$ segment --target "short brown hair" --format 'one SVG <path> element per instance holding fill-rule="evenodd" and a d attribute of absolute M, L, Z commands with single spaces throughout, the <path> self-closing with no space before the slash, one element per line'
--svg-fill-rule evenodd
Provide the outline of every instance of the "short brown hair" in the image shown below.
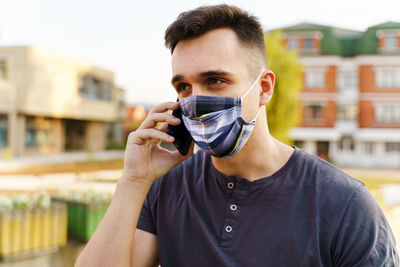
<path fill-rule="evenodd" d="M 266 56 L 264 38 L 262 27 L 257 17 L 250 15 L 245 11 L 235 6 L 220 4 L 222 5 L 207 6 L 203 6 L 180 14 L 176 20 L 168 27 L 165 33 L 165 46 L 170 49 L 172 54 L 179 41 L 187 40 L 201 36 L 212 30 L 222 28 L 228 28 L 234 31 L 240 43 L 247 48 L 254 48 L 258 49 L 262 56 L 262 60 L 266 63 Z"/>

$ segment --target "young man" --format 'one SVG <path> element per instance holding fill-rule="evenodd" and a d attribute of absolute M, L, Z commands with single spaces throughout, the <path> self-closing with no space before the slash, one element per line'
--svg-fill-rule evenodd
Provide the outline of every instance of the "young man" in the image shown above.
<path fill-rule="evenodd" d="M 271 100 L 276 76 L 267 69 L 262 28 L 256 18 L 235 7 L 224 5 L 202 7 L 184 13 L 167 29 L 165 37 L 167 47 L 171 49 L 173 77 L 172 82 L 180 101 L 160 104 L 153 109 L 138 130 L 129 135 L 125 156 L 124 170 L 111 204 L 103 220 L 77 261 L 76 266 L 200 266 L 398 266 L 398 257 L 392 232 L 380 208 L 362 183 L 348 176 L 325 161 L 279 142 L 269 134 L 264 106 Z M 178 152 L 167 151 L 159 146 L 160 141 L 173 143 L 174 139 L 166 133 L 168 124 L 176 126 L 183 122 L 193 138 L 202 150 L 193 155 L 193 144 L 188 156 L 184 157 Z M 181 121 L 170 114 L 170 110 L 176 110 L 180 106 L 183 115 Z"/>

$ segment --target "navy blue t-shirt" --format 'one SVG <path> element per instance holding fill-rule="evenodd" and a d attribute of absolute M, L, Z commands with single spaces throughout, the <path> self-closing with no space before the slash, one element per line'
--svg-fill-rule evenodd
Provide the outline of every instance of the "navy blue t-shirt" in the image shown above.
<path fill-rule="evenodd" d="M 200 151 L 173 169 L 168 174 L 154 182 L 145 200 L 140 216 L 137 228 L 157 235 L 160 261 L 161 266 L 307 266 L 398 266 L 398 255 L 393 234 L 382 212 L 373 197 L 362 183 L 347 175 L 332 165 L 316 157 L 296 148 L 289 160 L 282 168 L 271 176 L 252 181 L 234 176 L 225 176 L 213 167 L 210 155 Z"/>

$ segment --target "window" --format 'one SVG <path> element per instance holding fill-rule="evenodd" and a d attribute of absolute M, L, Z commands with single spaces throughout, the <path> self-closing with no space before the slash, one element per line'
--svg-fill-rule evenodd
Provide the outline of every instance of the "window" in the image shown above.
<path fill-rule="evenodd" d="M 85 138 L 83 137 L 85 137 L 86 129 L 86 124 L 82 123 L 80 123 L 76 125 L 76 135 L 79 137 Z"/>
<path fill-rule="evenodd" d="M 375 103 L 375 108 L 374 106 L 375 114 L 375 122 L 380 123 L 400 123 L 400 102 L 377 102 L 379 103 Z"/>
<path fill-rule="evenodd" d="M 2 80 L 3 78 L 3 80 L 7 79 L 7 62 L 5 60 L 1 60 L 0 58 L 0 80 Z"/>
<path fill-rule="evenodd" d="M 291 49 L 297 49 L 298 45 L 298 39 L 296 38 L 292 37 L 288 39 L 288 48 Z"/>
<path fill-rule="evenodd" d="M 305 120 L 308 122 L 313 122 L 322 120 L 322 106 L 320 105 L 308 105 L 307 107 L 306 105 Z"/>
<path fill-rule="evenodd" d="M 399 41 L 400 33 L 399 29 L 387 29 L 383 30 L 378 30 L 376 33 L 377 38 L 378 36 L 379 42 L 379 48 L 380 52 L 386 52 L 391 53 L 396 52 L 400 49 L 400 45 Z"/>
<path fill-rule="evenodd" d="M 374 151 L 374 144 L 369 142 L 365 143 L 364 144 L 364 152 L 367 154 L 372 155 Z"/>
<path fill-rule="evenodd" d="M 92 99 L 99 99 L 100 91 L 100 82 L 98 80 L 94 79 L 90 81 L 89 93 L 89 97 Z"/>
<path fill-rule="evenodd" d="M 354 139 L 350 136 L 343 136 L 341 140 L 339 142 L 339 149 L 343 151 L 353 151 L 354 149 Z"/>
<path fill-rule="evenodd" d="M 341 120 L 354 120 L 357 118 L 358 112 L 358 106 L 356 105 L 339 105 L 338 108 L 338 119 Z"/>
<path fill-rule="evenodd" d="M 111 101 L 112 99 L 112 84 L 108 82 L 104 82 L 103 85 L 103 95 L 102 99 L 106 100 L 107 101 Z"/>
<path fill-rule="evenodd" d="M 34 117 L 26 117 L 26 121 L 25 140 L 25 146 L 28 147 L 36 147 L 37 145 L 36 135 L 36 131 L 34 121 Z"/>
<path fill-rule="evenodd" d="M 310 49 L 314 48 L 312 46 L 313 42 L 312 38 L 305 38 L 304 43 L 304 48 L 306 49 Z"/>
<path fill-rule="evenodd" d="M 40 117 L 27 116 L 26 119 L 25 142 L 26 147 L 49 146 L 54 144 L 52 128 L 52 119 Z"/>
<path fill-rule="evenodd" d="M 393 33 L 389 34 L 388 33 L 385 37 L 385 48 L 390 49 L 396 49 L 397 47 L 397 36 Z"/>
<path fill-rule="evenodd" d="M 84 76 L 80 78 L 80 84 L 79 93 L 81 97 L 92 99 L 99 99 L 107 101 L 111 101 L 112 99 L 112 90 L 113 86 L 112 83 L 108 82 L 104 82 L 98 79 L 93 78 L 88 76 Z"/>
<path fill-rule="evenodd" d="M 45 129 L 41 129 L 37 131 L 37 143 L 40 145 L 52 145 L 53 143 L 53 136 L 51 130 Z"/>
<path fill-rule="evenodd" d="M 338 72 L 338 86 L 341 91 L 345 91 L 350 89 L 354 89 L 357 90 L 358 84 L 358 75 L 357 71 L 347 71 L 343 70 Z"/>
<path fill-rule="evenodd" d="M 323 88 L 325 84 L 325 68 L 319 67 L 310 67 L 312 68 L 307 68 L 305 74 L 305 78 L 306 88 L 313 88 L 311 89 L 319 88 Z"/>
<path fill-rule="evenodd" d="M 388 153 L 400 153 L 400 143 L 386 143 L 385 146 L 385 151 Z"/>
<path fill-rule="evenodd" d="M 7 123 L 8 123 L 7 119 L 7 115 L 1 114 L 0 115 L 0 148 L 3 148 L 7 146 Z"/>
<path fill-rule="evenodd" d="M 377 88 L 400 88 L 400 66 L 379 66 L 375 68 L 375 75 L 376 79 L 375 80 L 375 84 Z"/>
<path fill-rule="evenodd" d="M 87 76 L 83 77 L 80 77 L 80 84 L 79 93 L 81 96 L 85 96 L 89 94 L 89 85 L 90 81 L 89 77 L 85 77 Z"/>

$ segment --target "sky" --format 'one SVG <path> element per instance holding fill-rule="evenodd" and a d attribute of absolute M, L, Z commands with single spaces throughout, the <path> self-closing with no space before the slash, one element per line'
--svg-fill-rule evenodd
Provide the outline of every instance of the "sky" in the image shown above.
<path fill-rule="evenodd" d="M 203 5 L 224 3 L 233 4 L 246 10 L 259 18 L 265 30 L 307 22 L 363 31 L 371 26 L 388 21 L 400 22 L 400 0 L 337 0 L 333 1 L 321 0 L 264 0 L 260 1 L 252 0 L 221 1 L 173 0 L 156 1 L 120 0 L 62 0 L 0 0 L 0 45 L 36 45 L 110 70 L 115 73 L 116 84 L 126 90 L 126 100 L 128 104 L 146 103 L 155 104 L 176 99 L 176 93 L 170 84 L 171 72 L 170 53 L 164 46 L 164 33 L 166 28 L 182 12 Z"/>

